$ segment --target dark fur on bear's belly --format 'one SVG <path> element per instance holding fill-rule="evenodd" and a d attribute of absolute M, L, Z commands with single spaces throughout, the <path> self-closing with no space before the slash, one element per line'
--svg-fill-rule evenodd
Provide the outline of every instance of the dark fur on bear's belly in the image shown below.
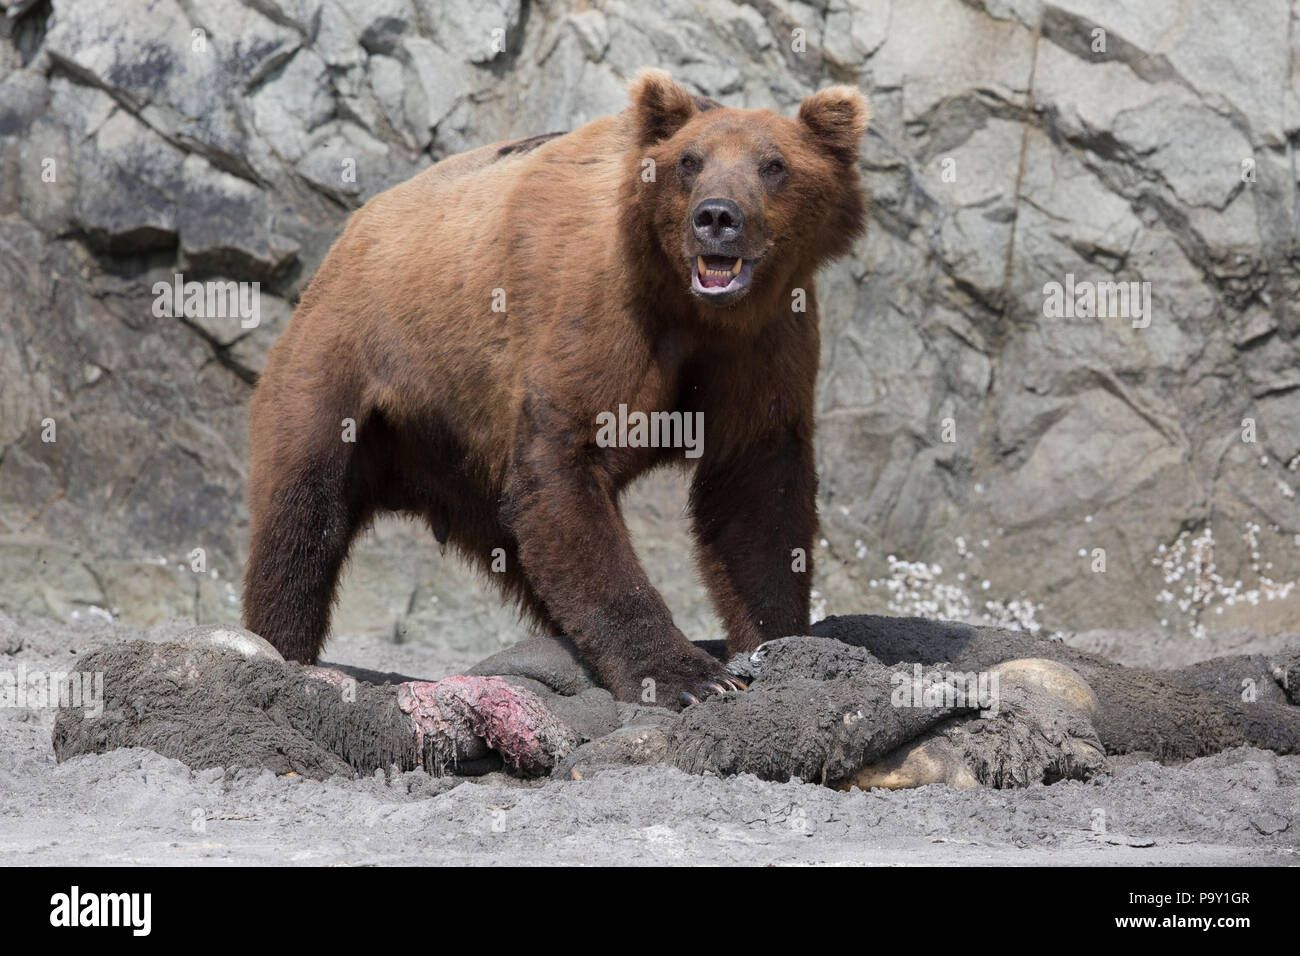
<path fill-rule="evenodd" d="M 806 99 L 796 119 L 726 107 L 691 95 L 658 72 L 633 84 L 631 108 L 573 131 L 496 144 L 449 158 L 359 209 L 317 273 L 269 360 L 250 407 L 252 541 L 244 591 L 244 622 L 291 660 L 314 662 L 324 642 L 339 572 L 355 536 L 381 511 L 422 517 L 436 537 L 477 563 L 545 631 L 570 635 L 601 681 L 620 698 L 673 705 L 736 689 L 717 660 L 688 642 L 641 568 L 619 513 L 619 493 L 637 476 L 668 461 L 693 466 L 690 510 L 700 567 L 735 652 L 806 629 L 816 521 L 813 404 L 819 345 L 813 274 L 818 266 L 846 251 L 866 217 L 855 161 L 868 110 L 859 93 L 837 86 Z M 636 412 L 700 415 L 703 447 L 688 459 L 680 448 L 604 446 L 596 422 L 622 405 Z"/>

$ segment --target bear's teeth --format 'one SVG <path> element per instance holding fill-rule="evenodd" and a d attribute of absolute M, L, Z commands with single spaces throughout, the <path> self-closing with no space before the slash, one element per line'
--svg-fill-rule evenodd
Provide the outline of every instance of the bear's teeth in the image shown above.
<path fill-rule="evenodd" d="M 734 278 L 738 276 L 743 266 L 743 257 L 738 257 L 733 266 L 729 268 L 713 269 L 708 266 L 702 256 L 697 256 L 697 268 L 698 272 L 702 277 L 706 276 L 727 277 Z"/>

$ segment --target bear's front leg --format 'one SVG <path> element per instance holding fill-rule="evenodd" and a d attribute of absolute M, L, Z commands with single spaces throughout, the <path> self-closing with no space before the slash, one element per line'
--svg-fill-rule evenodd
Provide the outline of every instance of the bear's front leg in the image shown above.
<path fill-rule="evenodd" d="M 767 640 L 808 633 L 813 541 L 817 526 L 816 499 L 817 481 L 810 428 L 793 428 L 766 437 L 717 460 L 702 460 L 692 482 L 691 509 L 699 563 L 711 596 L 727 630 L 729 653 L 748 653 Z"/>
<path fill-rule="evenodd" d="M 602 474 L 583 448 L 564 444 L 559 436 L 538 436 L 522 443 L 508 486 L 505 517 L 518 542 L 518 553 L 527 579 L 554 622 L 574 640 L 585 662 L 618 700 L 677 706 L 714 694 L 743 688 L 743 684 L 728 676 L 722 663 L 691 643 L 674 624 L 669 609 L 650 582 L 636 556 L 607 475 Z"/>

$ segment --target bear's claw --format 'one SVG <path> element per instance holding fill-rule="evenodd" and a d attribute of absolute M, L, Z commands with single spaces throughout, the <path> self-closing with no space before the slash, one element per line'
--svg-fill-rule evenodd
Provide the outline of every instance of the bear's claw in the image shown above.
<path fill-rule="evenodd" d="M 733 676 L 728 675 L 720 678 L 706 680 L 697 688 L 706 696 L 720 696 L 730 693 L 748 690 L 748 685 L 743 681 Z M 682 707 L 700 703 L 700 697 L 689 691 L 683 691 L 679 696 L 679 702 Z"/>

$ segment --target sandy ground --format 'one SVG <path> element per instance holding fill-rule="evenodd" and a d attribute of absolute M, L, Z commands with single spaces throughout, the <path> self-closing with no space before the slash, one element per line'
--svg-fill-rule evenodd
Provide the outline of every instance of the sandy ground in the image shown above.
<path fill-rule="evenodd" d="M 127 750 L 55 764 L 50 745 L 53 710 L 0 708 L 0 863 L 7 865 L 183 864 L 645 864 L 649 863 L 960 865 L 983 864 L 1293 865 L 1300 862 L 1300 758 L 1242 748 L 1175 768 L 1133 759 L 1122 761 L 1113 776 L 1086 784 L 1070 782 L 1020 791 L 922 789 L 845 793 L 800 783 L 770 784 L 751 777 L 695 777 L 664 767 L 627 768 L 585 779 L 523 783 L 499 774 L 471 780 L 435 779 L 421 773 L 321 782 L 249 772 L 198 771 L 148 751 Z M 0 670 L 73 670 L 79 653 L 107 641 L 140 637 L 135 631 L 101 620 L 70 625 L 27 620 L 0 637 Z M 344 636 L 330 642 L 329 660 L 437 679 L 473 663 L 429 645 L 395 645 L 372 638 Z M 1149 641 L 1131 655 L 1145 664 L 1176 665 L 1214 655 L 1216 646 L 1205 641 Z M 1124 645 L 1119 636 L 1093 634 L 1078 636 L 1079 643 L 1097 651 Z M 1217 653 L 1241 651 L 1243 638 L 1228 636 Z M 145 635 L 157 641 L 184 628 L 173 624 Z M 1269 639 L 1255 636 L 1250 649 L 1271 650 Z"/>

